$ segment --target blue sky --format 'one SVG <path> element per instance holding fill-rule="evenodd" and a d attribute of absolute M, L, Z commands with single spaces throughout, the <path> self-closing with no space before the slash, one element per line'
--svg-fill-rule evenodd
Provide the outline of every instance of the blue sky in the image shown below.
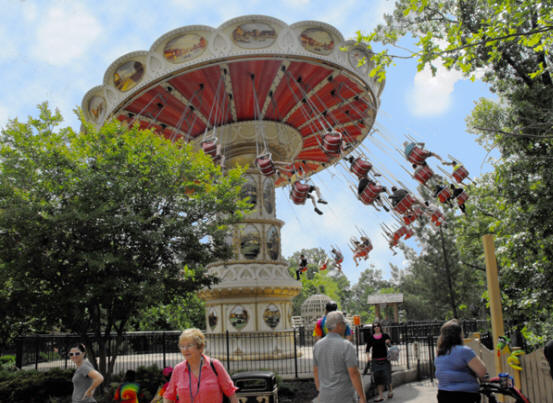
<path fill-rule="evenodd" d="M 262 14 L 280 19 L 289 24 L 304 20 L 319 20 L 333 25 L 347 38 L 353 38 L 357 29 L 366 32 L 382 21 L 383 13 L 393 10 L 393 0 L 344 0 L 340 2 L 315 0 L 277 0 L 269 2 L 260 0 L 228 1 L 207 0 L 199 1 L 181 0 L 151 1 L 0 0 L 3 12 L 0 27 L 0 126 L 4 126 L 9 118 L 17 117 L 24 121 L 28 115 L 36 115 L 36 105 L 46 100 L 53 106 L 59 108 L 68 125 L 78 129 L 79 123 L 73 112 L 89 89 L 102 83 L 105 70 L 117 58 L 129 52 L 148 49 L 155 40 L 168 31 L 187 25 L 207 25 L 215 27 L 232 18 L 248 14 Z M 486 153 L 465 130 L 464 118 L 469 114 L 478 98 L 491 96 L 483 83 L 463 79 L 459 73 L 440 70 L 436 78 L 425 72 L 417 74 L 414 61 L 398 61 L 396 66 L 389 70 L 375 126 L 384 135 L 376 135 L 389 148 L 384 150 L 368 139 L 363 144 L 376 168 L 389 173 L 413 190 L 417 184 L 401 169 L 400 163 L 409 168 L 399 153 L 388 150 L 400 146 L 406 133 L 426 143 L 428 148 L 446 158 L 449 153 L 462 161 L 474 178 L 491 169 L 485 159 Z M 356 282 L 361 271 L 371 265 L 382 270 L 387 278 L 390 262 L 403 267 L 405 263 L 402 254 L 392 255 L 380 230 L 380 223 L 393 223 L 391 216 L 361 204 L 348 188 L 348 178 L 342 169 L 332 168 L 315 176 L 314 181 L 330 204 L 322 208 L 324 216 L 317 216 L 309 206 L 294 206 L 288 198 L 288 189 L 277 189 L 277 216 L 286 222 L 282 230 L 282 253 L 285 257 L 302 248 L 321 247 L 328 251 L 331 244 L 337 244 L 345 254 L 344 272 L 352 283 Z M 349 237 L 357 234 L 356 226 L 363 229 L 370 237 L 375 248 L 367 261 L 355 268 L 347 244 Z M 410 244 L 416 246 L 414 239 Z"/>

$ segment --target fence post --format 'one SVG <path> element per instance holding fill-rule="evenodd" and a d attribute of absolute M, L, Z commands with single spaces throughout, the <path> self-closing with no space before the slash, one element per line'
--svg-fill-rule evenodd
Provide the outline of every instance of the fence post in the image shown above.
<path fill-rule="evenodd" d="M 428 359 L 429 365 L 430 378 L 432 382 L 434 379 L 434 338 L 432 335 L 428 336 L 429 356 L 429 361 Z"/>
<path fill-rule="evenodd" d="M 294 359 L 295 375 L 296 380 L 298 377 L 298 370 L 297 353 L 296 334 L 296 329 L 294 326 L 293 330 L 294 348 Z"/>
<path fill-rule="evenodd" d="M 20 369 L 22 368 L 23 358 L 23 342 L 21 337 L 17 337 L 16 340 L 16 367 Z"/>
<path fill-rule="evenodd" d="M 165 368 L 167 367 L 166 362 L 166 342 L 165 331 L 163 331 L 162 336 L 162 344 L 163 362 L 163 368 Z"/>
<path fill-rule="evenodd" d="M 227 364 L 227 368 L 230 373 L 230 347 L 229 332 L 227 329 L 225 333 L 226 337 L 226 350 Z"/>
<path fill-rule="evenodd" d="M 406 343 L 405 342 L 406 350 L 406 355 L 407 365 L 407 369 L 410 369 L 409 349 L 409 337 L 405 337 Z"/>
<path fill-rule="evenodd" d="M 35 369 L 38 370 L 39 352 L 39 338 L 37 335 L 35 338 Z"/>

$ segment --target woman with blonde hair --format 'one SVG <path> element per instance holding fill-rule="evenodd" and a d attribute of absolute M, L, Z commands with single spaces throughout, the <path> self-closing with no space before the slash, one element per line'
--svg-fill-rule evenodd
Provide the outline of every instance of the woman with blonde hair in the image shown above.
<path fill-rule="evenodd" d="M 477 378 L 483 379 L 487 376 L 487 371 L 485 366 L 481 359 L 477 356 L 471 348 L 463 345 L 462 329 L 457 319 L 453 319 L 442 325 L 437 345 L 437 356 L 435 361 L 436 373 L 436 377 L 438 381 L 438 403 L 476 403 L 480 402 L 479 384 Z"/>
<path fill-rule="evenodd" d="M 226 370 L 219 360 L 210 358 L 203 354 L 206 343 L 204 334 L 198 329 L 193 328 L 184 330 L 179 338 L 179 348 L 185 360 L 175 366 L 168 386 L 163 396 L 165 403 L 174 403 L 178 397 L 180 403 L 208 403 L 221 402 L 224 395 L 228 397 L 231 403 L 239 403 L 235 393 L 237 389 Z"/>

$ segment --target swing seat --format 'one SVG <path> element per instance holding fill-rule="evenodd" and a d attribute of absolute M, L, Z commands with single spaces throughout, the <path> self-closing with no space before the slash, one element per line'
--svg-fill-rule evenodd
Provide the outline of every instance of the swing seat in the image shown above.
<path fill-rule="evenodd" d="M 213 158 L 215 158 L 217 154 L 217 144 L 216 140 L 207 140 L 201 143 L 202 150 L 203 150 L 205 154 L 209 155 Z"/>
<path fill-rule="evenodd" d="M 431 218 L 431 222 L 437 226 L 439 226 L 441 225 L 443 220 L 443 216 L 441 212 L 438 210 L 436 210 L 432 212 Z"/>
<path fill-rule="evenodd" d="M 352 165 L 350 169 L 351 173 L 352 172 L 360 179 L 366 176 L 368 172 L 372 169 L 372 164 L 368 161 L 364 160 L 360 158 L 357 158 Z"/>
<path fill-rule="evenodd" d="M 452 195 L 451 191 L 447 188 L 443 188 L 438 194 L 437 196 L 439 200 L 441 203 L 445 203 Z"/>
<path fill-rule="evenodd" d="M 452 174 L 453 178 L 459 183 L 461 183 L 464 179 L 468 177 L 469 173 L 468 171 L 465 167 L 461 165 L 461 166 L 455 168 Z"/>
<path fill-rule="evenodd" d="M 459 206 L 463 205 L 468 199 L 469 198 L 468 194 L 464 191 L 463 192 L 459 194 L 456 198 L 457 202 Z"/>
<path fill-rule="evenodd" d="M 298 181 L 293 184 L 292 189 L 290 195 L 291 198 L 294 203 L 300 205 L 304 204 L 307 197 L 307 194 L 310 187 L 308 184 L 302 183 Z"/>
<path fill-rule="evenodd" d="M 257 158 L 256 160 L 256 164 L 263 176 L 271 176 L 275 174 L 276 170 L 270 154 L 268 155 L 262 156 Z"/>
<path fill-rule="evenodd" d="M 411 213 L 407 213 L 403 216 L 403 220 L 405 224 L 405 225 L 409 225 L 418 219 L 423 213 L 422 209 L 421 209 L 417 207 L 413 209 Z"/>
<path fill-rule="evenodd" d="M 359 196 L 359 198 L 364 204 L 369 205 L 373 203 L 378 196 L 379 193 L 384 191 L 384 188 L 381 186 L 373 184 L 370 184 L 365 187 L 363 191 Z"/>
<path fill-rule="evenodd" d="M 423 164 L 425 160 L 429 155 L 428 151 L 427 151 L 422 148 L 418 147 L 414 147 L 407 157 L 408 161 L 412 163 L 412 164 L 421 165 Z"/>
<path fill-rule="evenodd" d="M 434 173 L 431 168 L 427 165 L 415 169 L 414 178 L 422 184 L 424 185 L 434 174 Z"/>
<path fill-rule="evenodd" d="M 404 235 L 404 240 L 406 240 L 410 238 L 414 235 L 414 231 L 413 230 L 409 228 L 410 229 L 406 229 L 406 233 Z"/>
<path fill-rule="evenodd" d="M 323 151 L 328 155 L 336 155 L 340 154 L 340 150 L 342 141 L 342 137 L 340 133 L 336 132 L 332 132 L 323 136 L 322 147 Z"/>
<path fill-rule="evenodd" d="M 407 194 L 407 195 L 403 197 L 399 203 L 394 207 L 394 211 L 401 215 L 405 214 L 406 211 L 409 210 L 415 201 L 415 199 L 409 194 Z"/>

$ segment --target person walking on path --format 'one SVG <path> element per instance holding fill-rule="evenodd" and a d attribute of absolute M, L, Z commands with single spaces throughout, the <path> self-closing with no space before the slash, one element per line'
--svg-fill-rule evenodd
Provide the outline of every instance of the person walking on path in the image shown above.
<path fill-rule="evenodd" d="M 313 336 L 317 342 L 321 338 L 325 337 L 328 331 L 326 324 L 327 316 L 329 312 L 336 311 L 338 308 L 336 301 L 328 301 L 325 307 L 325 316 L 318 319 L 314 328 L 313 332 Z M 352 332 L 350 327 L 346 323 L 346 329 L 344 335 L 347 340 L 352 341 Z"/>
<path fill-rule="evenodd" d="M 388 358 L 388 348 L 391 344 L 391 339 L 389 335 L 385 333 L 382 333 L 382 328 L 380 322 L 373 323 L 373 333 L 369 338 L 367 342 L 366 350 L 368 357 L 368 362 L 364 372 L 364 375 L 368 368 L 369 362 L 371 362 L 371 367 L 375 383 L 377 387 L 378 396 L 373 402 L 382 402 L 384 399 L 383 394 L 385 385 L 388 385 L 388 398 L 392 398 L 393 396 L 391 377 L 391 364 Z"/>
<path fill-rule="evenodd" d="M 457 320 L 453 319 L 445 323 L 440 330 L 440 335 L 437 344 L 437 356 L 435 362 L 436 372 L 435 374 L 438 381 L 438 394 L 437 392 L 438 403 L 480 403 L 479 385 L 477 378 L 484 379 L 487 375 L 487 371 L 483 362 L 474 352 L 470 347 L 463 345 L 462 332 L 462 328 Z"/>
<path fill-rule="evenodd" d="M 313 350 L 313 368 L 315 385 L 318 393 L 318 403 L 356 403 L 355 396 L 356 391 L 360 403 L 367 403 L 363 388 L 360 374 L 357 365 L 356 350 L 352 343 L 343 338 L 347 326 L 344 315 L 339 311 L 331 311 L 326 317 L 326 326 L 328 330 L 328 334 L 316 343 Z"/>
<path fill-rule="evenodd" d="M 221 402 L 224 395 L 228 397 L 231 403 L 238 403 L 238 398 L 235 393 L 237 389 L 234 385 L 232 380 L 222 364 L 217 360 L 202 354 L 205 347 L 205 335 L 198 329 L 193 328 L 184 330 L 179 338 L 179 348 L 185 360 L 175 366 L 168 386 L 163 396 L 165 403 L 175 403 L 177 395 L 180 403 L 208 403 Z"/>
<path fill-rule="evenodd" d="M 91 402 L 97 402 L 93 397 L 96 388 L 103 382 L 104 378 L 99 372 L 95 370 L 91 363 L 86 358 L 86 347 L 80 343 L 71 348 L 68 355 L 77 368 L 72 378 L 73 386 L 72 403 Z"/>

